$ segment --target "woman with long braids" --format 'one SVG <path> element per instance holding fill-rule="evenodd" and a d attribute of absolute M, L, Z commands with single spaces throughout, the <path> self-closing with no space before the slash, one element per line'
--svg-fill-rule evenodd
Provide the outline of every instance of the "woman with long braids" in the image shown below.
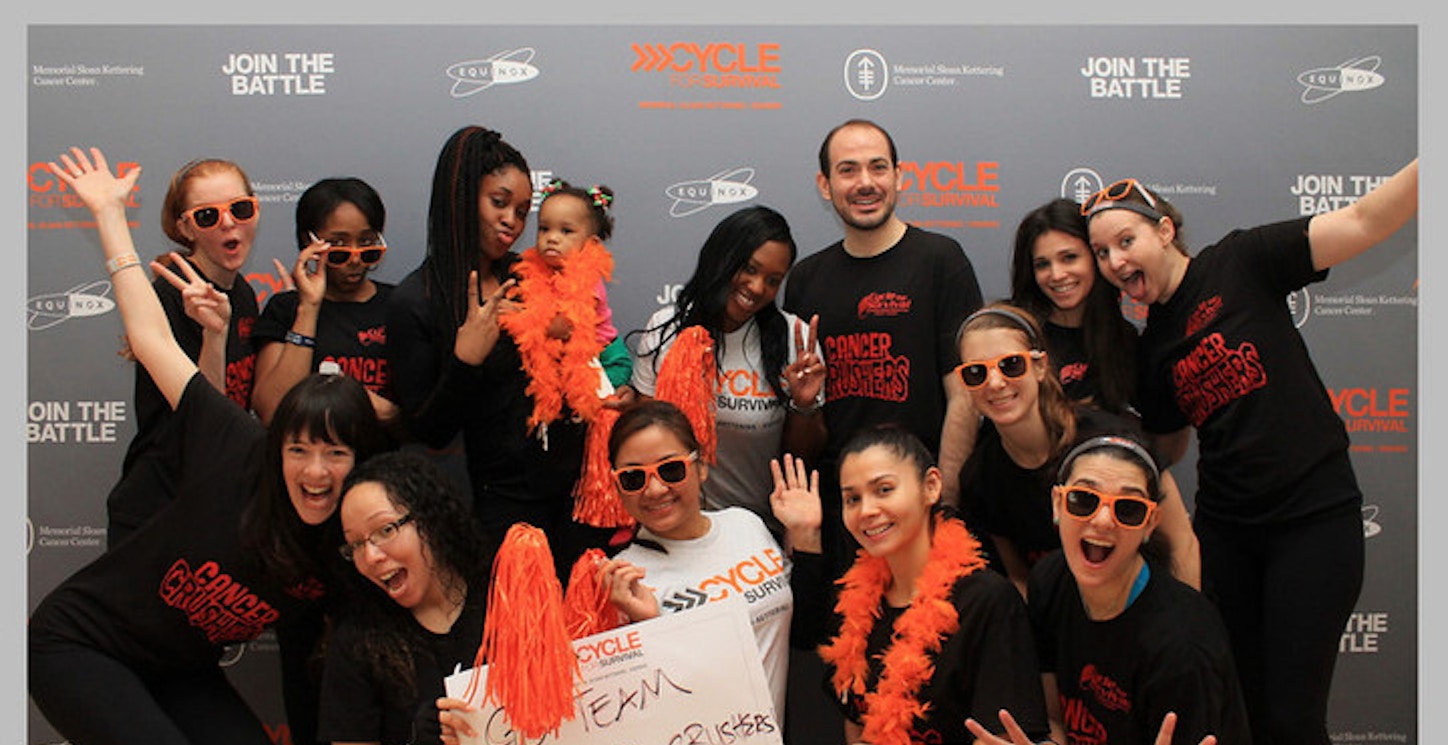
<path fill-rule="evenodd" d="M 583 465 L 585 425 L 562 416 L 537 437 L 527 424 L 534 407 L 517 343 L 501 326 L 498 316 L 517 307 L 507 294 L 519 282 L 511 271 L 520 255 L 511 249 L 523 233 L 534 199 L 529 167 L 523 155 L 494 131 L 476 125 L 458 129 L 443 146 L 435 167 L 428 218 L 426 259 L 394 291 L 388 316 L 388 362 L 403 420 L 413 436 L 432 448 L 446 447 L 460 432 L 475 514 L 491 544 L 499 546 L 510 525 L 523 521 L 545 531 L 555 552 L 555 566 L 565 572 L 585 547 L 601 542 L 596 530 L 572 522 L 573 490 Z"/>

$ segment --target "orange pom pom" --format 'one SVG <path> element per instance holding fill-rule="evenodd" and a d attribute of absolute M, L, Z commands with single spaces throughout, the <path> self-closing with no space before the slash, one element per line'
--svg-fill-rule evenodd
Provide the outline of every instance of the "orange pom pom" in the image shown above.
<path fill-rule="evenodd" d="M 516 523 L 508 530 L 495 558 L 480 653 L 488 661 L 489 672 L 484 696 L 504 710 L 513 729 L 532 739 L 557 730 L 562 720 L 574 718 L 573 694 L 581 673 L 566 625 L 562 592 L 544 531 L 525 523 Z"/>
<path fill-rule="evenodd" d="M 621 623 L 620 613 L 610 600 L 604 586 L 599 580 L 599 567 L 606 559 L 604 552 L 597 548 L 590 548 L 576 561 L 571 571 L 565 597 L 565 603 L 567 619 L 566 624 L 571 638 L 577 639 L 617 628 Z"/>
<path fill-rule="evenodd" d="M 608 441 L 613 424 L 618 419 L 620 411 L 610 408 L 601 408 L 589 426 L 585 437 L 583 462 L 580 476 L 573 489 L 574 502 L 573 519 L 578 522 L 595 527 L 608 528 L 629 527 L 635 523 L 619 499 L 614 483 L 611 464 L 608 457 Z"/>
<path fill-rule="evenodd" d="M 682 329 L 660 362 L 654 398 L 668 401 L 680 409 L 693 425 L 694 433 L 700 444 L 700 457 L 705 463 L 716 463 L 717 438 L 716 431 L 716 398 L 717 364 L 714 355 L 713 341 L 705 328 L 696 325 Z"/>

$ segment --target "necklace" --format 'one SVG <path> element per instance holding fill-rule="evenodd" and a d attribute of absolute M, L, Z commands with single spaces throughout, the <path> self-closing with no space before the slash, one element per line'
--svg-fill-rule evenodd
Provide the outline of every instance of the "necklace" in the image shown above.
<path fill-rule="evenodd" d="M 879 606 L 892 576 L 886 560 L 862 553 L 841 580 L 842 588 L 835 610 L 843 617 L 839 636 L 818 650 L 825 662 L 836 668 L 831 681 L 837 694 L 863 696 L 863 740 L 879 745 L 909 745 L 913 721 L 926 714 L 931 704 L 917 700 L 920 689 L 934 674 L 933 654 L 939 652 L 944 640 L 959 629 L 959 615 L 949 597 L 957 581 L 987 565 L 979 553 L 979 544 L 958 519 L 939 519 L 935 526 L 933 539 L 926 565 L 916 581 L 914 599 L 894 624 L 891 644 L 882 657 L 882 671 L 874 691 L 866 692 L 868 638 L 879 615 Z"/>
<path fill-rule="evenodd" d="M 513 268 L 519 279 L 516 292 L 522 306 L 520 310 L 500 316 L 499 323 L 513 337 L 529 380 L 526 391 L 535 401 L 527 426 L 531 429 L 559 419 L 565 403 L 585 421 L 592 421 L 601 407 L 600 389 L 601 371 L 591 362 L 604 349 L 595 332 L 598 323 L 595 290 L 599 283 L 611 279 L 613 258 L 600 242 L 589 240 L 579 251 L 564 257 L 562 268 L 555 270 L 544 263 L 536 247 L 525 250 Z M 548 333 L 549 326 L 557 315 L 563 315 L 572 325 L 572 332 L 567 339 L 552 338 Z"/>

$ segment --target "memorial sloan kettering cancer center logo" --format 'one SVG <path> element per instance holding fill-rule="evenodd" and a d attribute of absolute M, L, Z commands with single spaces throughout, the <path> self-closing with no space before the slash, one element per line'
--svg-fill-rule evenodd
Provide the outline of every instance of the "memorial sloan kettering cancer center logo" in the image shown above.
<path fill-rule="evenodd" d="M 739 167 L 721 171 L 705 178 L 679 182 L 665 188 L 665 195 L 673 201 L 670 210 L 671 217 L 686 217 L 716 205 L 735 204 L 752 199 L 758 195 L 758 189 L 750 183 L 756 173 L 753 167 Z"/>
<path fill-rule="evenodd" d="M 536 51 L 530 47 L 501 51 L 486 58 L 458 62 L 448 67 L 445 74 L 454 81 L 450 93 L 453 98 L 461 98 L 473 95 L 496 85 L 520 83 L 537 78 L 541 71 L 531 63 Z"/>
<path fill-rule="evenodd" d="M 871 101 L 880 98 L 890 87 L 940 89 L 959 87 L 968 78 L 988 77 L 1003 78 L 1005 73 L 1004 65 L 961 62 L 954 59 L 889 63 L 881 52 L 867 47 L 852 51 L 845 59 L 843 70 L 845 88 L 856 100 Z"/>

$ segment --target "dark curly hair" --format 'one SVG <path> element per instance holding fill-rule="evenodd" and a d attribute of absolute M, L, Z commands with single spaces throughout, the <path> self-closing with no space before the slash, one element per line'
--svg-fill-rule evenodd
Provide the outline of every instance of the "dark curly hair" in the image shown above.
<path fill-rule="evenodd" d="M 433 563 L 432 568 L 445 591 L 460 602 L 471 596 L 475 601 L 487 597 L 487 557 L 492 554 L 472 512 L 470 500 L 464 498 L 453 483 L 429 457 L 412 451 L 397 451 L 379 455 L 354 468 L 345 481 L 343 502 L 359 483 L 379 484 L 398 511 L 409 516 Z M 342 613 L 360 632 L 359 656 L 364 660 L 378 686 L 394 704 L 409 705 L 417 695 L 411 650 L 418 639 L 417 625 L 409 610 L 402 607 L 358 572 L 345 572 Z"/>

